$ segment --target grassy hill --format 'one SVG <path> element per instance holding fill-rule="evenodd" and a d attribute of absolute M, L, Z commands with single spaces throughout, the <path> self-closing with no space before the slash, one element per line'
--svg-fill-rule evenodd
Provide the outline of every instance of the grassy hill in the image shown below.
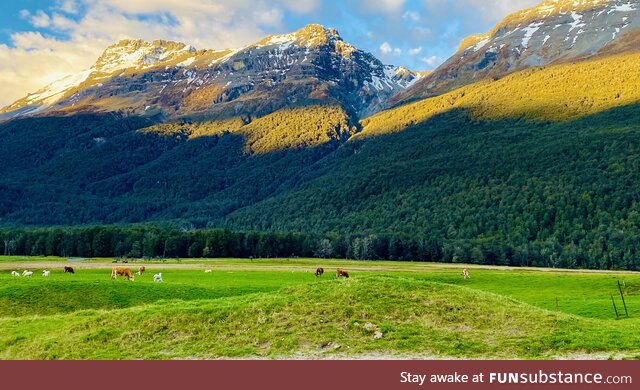
<path fill-rule="evenodd" d="M 152 283 L 150 274 L 137 277 L 135 282 L 109 280 L 108 270 L 81 270 L 75 276 L 54 272 L 51 278 L 14 279 L 2 271 L 3 288 L 0 293 L 0 359 L 141 359 L 259 357 L 414 356 L 474 358 L 549 358 L 581 354 L 585 356 L 636 356 L 640 342 L 637 335 L 637 296 L 630 294 L 627 299 L 632 318 L 616 321 L 609 303 L 598 298 L 615 291 L 615 280 L 623 279 L 630 287 L 640 283 L 636 275 L 617 275 L 495 270 L 471 270 L 472 279 L 463 280 L 458 269 L 431 267 L 427 271 L 416 264 L 404 266 L 404 271 L 354 271 L 351 279 L 316 278 L 308 270 L 315 261 L 298 266 L 272 260 L 263 265 L 286 265 L 292 270 L 248 271 L 241 264 L 238 269 L 216 269 L 227 262 L 212 262 L 214 273 L 206 274 L 199 270 L 163 269 L 164 284 Z M 30 300 L 20 296 L 22 285 L 49 289 L 53 300 Z M 21 313 L 8 310 L 12 299 L 25 310 Z M 551 308 L 541 308 L 560 296 L 560 306 Z M 587 295 L 575 290 L 587 285 L 591 286 Z M 523 281 L 538 287 L 534 296 Z M 87 296 L 96 303 L 86 306 Z M 339 264 L 325 261 L 325 267 Z M 569 296 L 575 299 L 571 305 L 567 304 Z"/>

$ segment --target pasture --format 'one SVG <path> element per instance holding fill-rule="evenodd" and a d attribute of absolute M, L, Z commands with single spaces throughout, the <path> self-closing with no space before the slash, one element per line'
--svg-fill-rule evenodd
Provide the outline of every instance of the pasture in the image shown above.
<path fill-rule="evenodd" d="M 112 259 L 95 259 L 72 263 L 59 258 L 0 258 L 0 359 L 102 359 L 329 358 L 524 358 L 543 359 L 566 358 L 640 358 L 640 274 L 629 273 L 518 269 L 467 266 L 471 278 L 462 278 L 462 265 L 305 259 L 246 260 L 242 259 L 191 259 L 123 264 L 134 271 L 143 264 L 148 270 L 130 282 L 121 277 L 111 281 Z M 625 317 L 617 285 L 621 281 L 630 318 Z M 335 268 L 349 270 L 349 279 L 336 279 Z M 12 276 L 11 271 L 33 270 L 32 277 Z M 617 320 L 610 299 L 612 294 L 622 317 Z M 163 283 L 153 283 L 153 274 L 162 272 Z M 76 274 L 63 273 L 63 266 L 74 266 Z M 320 277 L 314 276 L 318 265 L 327 271 Z M 50 277 L 41 277 L 43 268 L 51 270 Z"/>

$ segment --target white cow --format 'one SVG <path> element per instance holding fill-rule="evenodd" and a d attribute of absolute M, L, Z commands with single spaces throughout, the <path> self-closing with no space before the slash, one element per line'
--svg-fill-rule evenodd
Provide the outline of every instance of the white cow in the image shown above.
<path fill-rule="evenodd" d="M 16 271 L 12 271 L 11 274 L 13 277 L 17 277 L 21 275 Z"/>
<path fill-rule="evenodd" d="M 154 282 L 163 282 L 162 277 L 162 273 L 157 273 L 159 274 L 154 274 L 153 278 Z"/>
<path fill-rule="evenodd" d="M 33 273 L 32 271 L 24 270 L 22 274 L 23 277 L 30 277 L 34 274 Z"/>
<path fill-rule="evenodd" d="M 203 272 L 207 273 L 211 273 L 213 271 L 210 269 L 208 269 Z"/>
<path fill-rule="evenodd" d="M 43 270 L 42 276 L 44 277 L 48 277 L 50 275 L 50 271 L 48 270 Z"/>

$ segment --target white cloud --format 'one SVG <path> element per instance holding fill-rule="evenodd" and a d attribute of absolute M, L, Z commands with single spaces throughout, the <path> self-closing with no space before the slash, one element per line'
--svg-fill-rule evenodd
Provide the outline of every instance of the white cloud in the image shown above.
<path fill-rule="evenodd" d="M 429 67 L 433 69 L 434 68 L 440 65 L 443 61 L 440 57 L 434 55 L 434 56 L 427 57 L 423 57 L 421 60 Z"/>
<path fill-rule="evenodd" d="M 17 47 L 9 47 L 5 45 L 0 45 L 0 93 L 4 100 L 3 103 L 8 104 L 17 99 L 73 72 L 89 67 L 100 52 L 93 47 L 93 42 L 80 41 L 72 42 L 63 42 L 44 37 L 39 33 L 29 32 L 13 35 L 14 42 Z"/>
<path fill-rule="evenodd" d="M 384 42 L 379 48 L 380 52 L 384 55 L 399 55 L 402 53 L 401 49 L 397 48 L 393 48 L 388 42 Z"/>
<path fill-rule="evenodd" d="M 486 19 L 492 22 L 497 22 L 509 14 L 538 4 L 542 0 L 458 0 L 454 2 L 460 9 L 469 8 L 476 10 Z"/>
<path fill-rule="evenodd" d="M 368 0 L 360 0 L 360 7 L 365 10 L 369 12 L 381 13 L 396 13 L 402 11 L 403 5 L 404 7 L 405 0 L 378 0 L 374 1 Z"/>
<path fill-rule="evenodd" d="M 433 16 L 444 17 L 452 13 L 457 14 L 461 14 L 468 13 L 475 18 L 488 23 L 495 23 L 509 14 L 535 5 L 541 2 L 541 0 L 423 0 L 428 13 Z"/>
<path fill-rule="evenodd" d="M 414 56 L 422 52 L 422 48 L 421 46 L 419 47 L 413 48 L 408 51 L 408 53 L 410 56 Z"/>
<path fill-rule="evenodd" d="M 63 0 L 57 2 L 57 8 L 62 11 L 68 14 L 76 14 L 79 12 L 79 8 L 78 3 L 74 0 Z"/>
<path fill-rule="evenodd" d="M 392 52 L 392 48 L 388 42 L 384 42 L 379 48 L 381 53 L 384 54 L 388 54 Z"/>
<path fill-rule="evenodd" d="M 411 21 L 416 22 L 420 21 L 420 14 L 414 11 L 406 11 L 402 16 L 403 19 L 407 21 Z"/>
<path fill-rule="evenodd" d="M 48 14 L 41 10 L 36 11 L 36 13 L 32 14 L 27 10 L 22 9 L 20 12 L 21 17 L 28 20 L 34 27 L 41 28 L 45 28 L 50 26 L 51 20 Z"/>

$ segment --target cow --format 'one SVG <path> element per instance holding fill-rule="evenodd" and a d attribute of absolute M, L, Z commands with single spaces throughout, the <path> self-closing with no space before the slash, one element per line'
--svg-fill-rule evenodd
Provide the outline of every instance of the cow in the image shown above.
<path fill-rule="evenodd" d="M 50 271 L 48 270 L 43 270 L 42 276 L 45 277 L 49 277 L 50 273 Z"/>
<path fill-rule="evenodd" d="M 213 271 L 211 269 L 207 269 L 203 272 L 207 273 L 211 273 Z"/>
<path fill-rule="evenodd" d="M 470 276 L 469 272 L 467 268 L 464 268 L 462 272 L 462 274 L 464 278 L 465 279 L 471 278 L 470 277 Z"/>
<path fill-rule="evenodd" d="M 130 268 L 120 267 L 113 267 L 112 271 L 111 276 L 112 279 L 116 279 L 116 277 L 120 275 L 124 277 L 128 280 L 133 281 L 134 277 L 132 273 Z"/>
<path fill-rule="evenodd" d="M 349 278 L 349 274 L 346 270 L 338 269 L 336 271 L 336 277 L 338 278 L 340 277 Z"/>
<path fill-rule="evenodd" d="M 22 274 L 23 277 L 30 277 L 34 274 L 33 273 L 32 271 L 24 270 Z"/>
<path fill-rule="evenodd" d="M 12 271 L 11 274 L 13 277 L 18 277 L 21 275 L 16 271 Z"/>
<path fill-rule="evenodd" d="M 316 269 L 315 274 L 316 277 L 322 276 L 324 272 L 324 269 L 321 267 L 320 267 Z"/>
<path fill-rule="evenodd" d="M 157 273 L 159 274 L 154 274 L 153 278 L 154 282 L 163 282 L 162 277 L 162 273 Z"/>
<path fill-rule="evenodd" d="M 64 273 L 70 273 L 74 274 L 75 272 L 73 268 L 74 267 L 66 266 L 64 268 Z"/>
<path fill-rule="evenodd" d="M 141 266 L 141 268 L 140 266 L 137 273 L 139 274 L 137 275 L 142 275 L 145 271 L 146 270 L 145 266 Z"/>

